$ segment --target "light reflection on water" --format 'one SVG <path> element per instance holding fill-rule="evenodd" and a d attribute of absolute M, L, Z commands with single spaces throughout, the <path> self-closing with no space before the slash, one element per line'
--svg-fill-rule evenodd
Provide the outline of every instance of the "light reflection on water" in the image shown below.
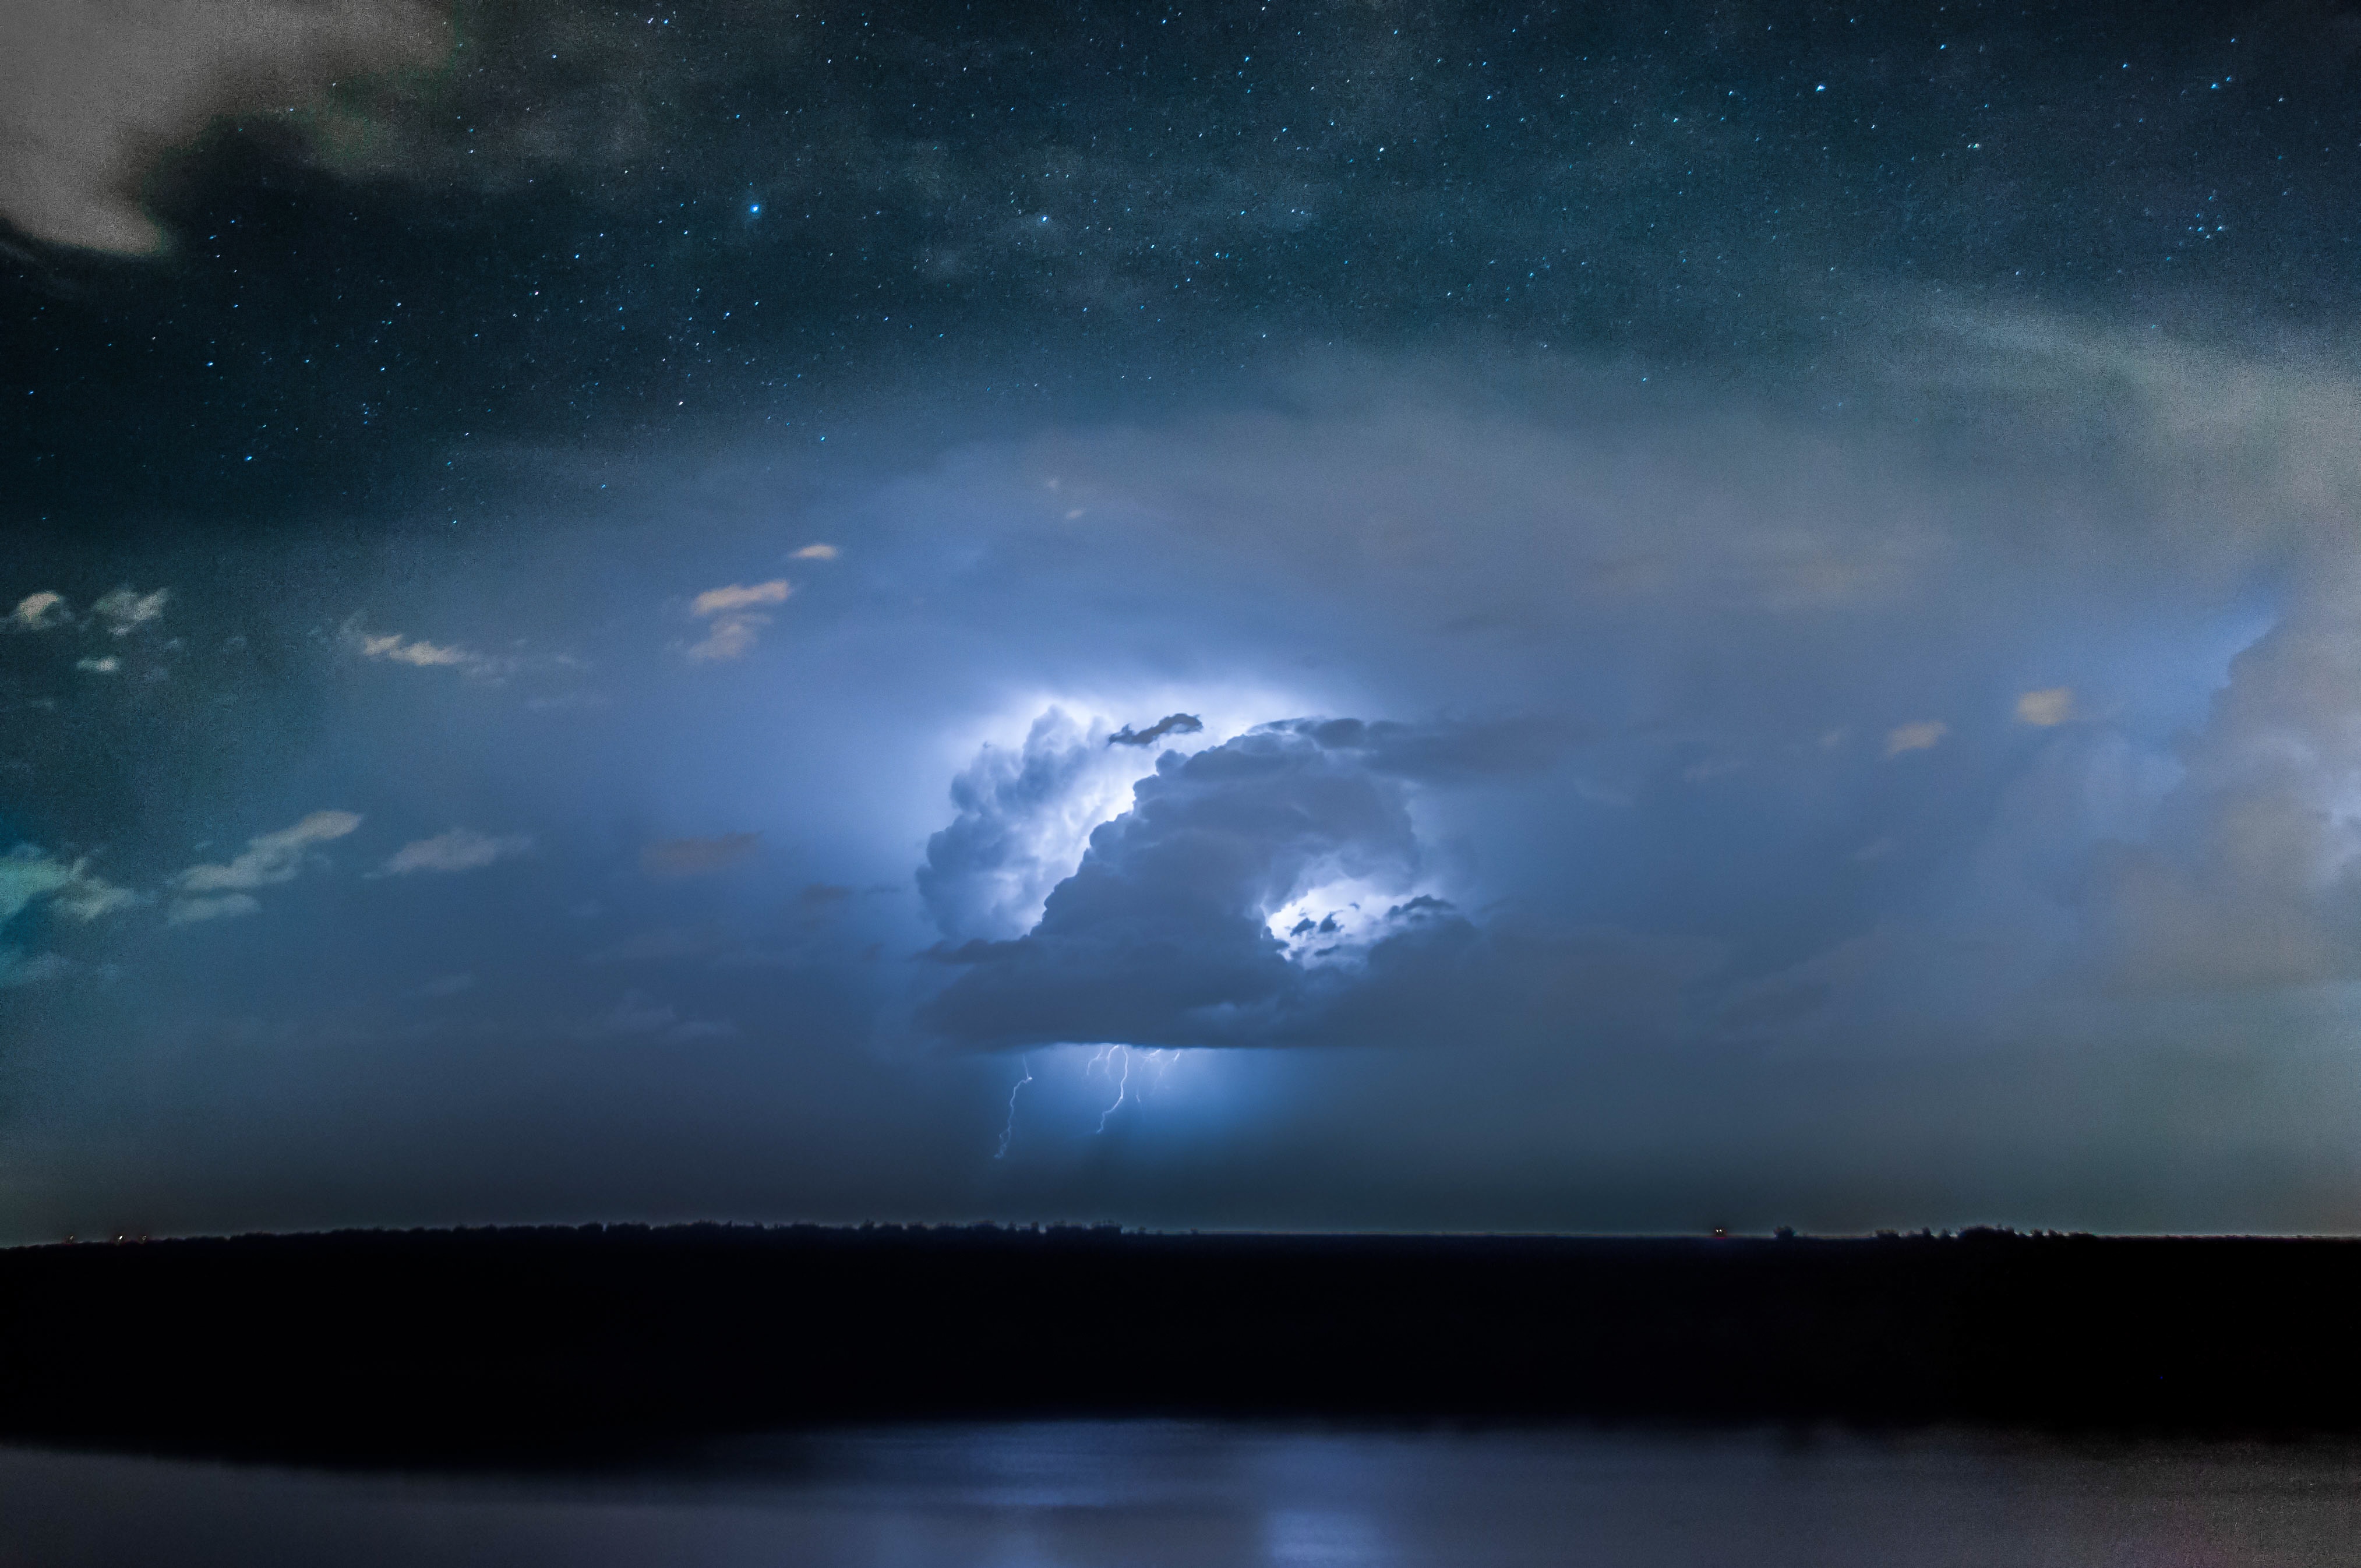
<path fill-rule="evenodd" d="M 1159 1565 L 1646 1565 L 1650 1568 L 2236 1568 L 2361 1563 L 2361 1445 L 2074 1444 L 1952 1434 L 1890 1439 L 1576 1431 L 1377 1432 L 1159 1423 L 1070 1423 L 928 1428 L 745 1441 L 715 1450 L 703 1464 L 634 1474 L 551 1477 L 352 1475 L 0 1448 L 0 1564 L 280 1565 L 824 1565 L 845 1568 L 1156 1568 Z"/>

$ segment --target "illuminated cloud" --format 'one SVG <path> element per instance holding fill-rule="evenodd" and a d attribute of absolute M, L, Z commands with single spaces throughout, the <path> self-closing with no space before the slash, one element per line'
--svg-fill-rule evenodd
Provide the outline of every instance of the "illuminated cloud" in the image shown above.
<path fill-rule="evenodd" d="M 708 637 L 686 650 L 689 658 L 706 663 L 736 660 L 755 646 L 760 628 L 769 623 L 769 617 L 755 610 L 753 607 L 784 603 L 794 590 L 784 578 L 753 585 L 731 585 L 702 592 L 691 601 L 691 614 L 712 622 Z"/>
<path fill-rule="evenodd" d="M 2346 589 L 2323 585 L 2313 598 L 2235 657 L 2202 731 L 2178 749 L 2186 773 L 2158 810 L 2157 829 L 2140 843 L 2104 846 L 2086 900 L 2108 972 L 2115 984 L 2136 989 L 2227 989 L 2296 985 L 2361 977 L 2361 620 L 2345 607 Z"/>
<path fill-rule="evenodd" d="M 1949 732 L 1949 724 L 1939 720 L 1927 720 L 1904 724 L 1890 730 L 1885 737 L 1883 753 L 1886 758 L 1891 758 L 1911 751 L 1929 750 L 1939 744 Z"/>
<path fill-rule="evenodd" d="M 0 10 L 0 214 L 37 240 L 97 250 L 140 256 L 162 250 L 165 236 L 137 203 L 141 180 L 161 153 L 193 137 L 214 118 L 248 109 L 314 104 L 345 73 L 433 65 L 448 46 L 441 7 L 416 0 L 13 0 Z"/>
<path fill-rule="evenodd" d="M 129 587 L 117 588 L 104 596 L 92 606 L 93 615 L 105 623 L 113 636 L 125 636 L 138 627 L 159 619 L 170 598 L 170 589 L 160 588 L 143 595 Z"/>
<path fill-rule="evenodd" d="M 1458 1028 L 1489 1016 L 1568 962 L 1564 949 L 1535 940 L 1532 962 L 1515 959 L 1516 938 L 1477 927 L 1444 899 L 1414 891 L 1425 860 L 1409 809 L 1415 788 L 1531 768 L 1551 750 L 1503 743 L 1543 725 L 1432 726 L 1309 719 L 1267 725 L 1189 757 L 1169 751 L 1135 788 L 1130 809 L 1093 830 L 1082 862 L 1049 894 L 1038 922 L 1020 938 L 939 947 L 931 956 L 961 972 L 921 1009 L 921 1022 L 949 1039 L 992 1048 L 1102 1042 L 1158 1046 L 1266 1045 L 1400 1038 L 1405 1021 L 1458 1014 Z M 982 812 L 974 782 L 966 779 L 962 821 L 931 839 L 919 883 L 939 917 L 959 910 L 961 883 L 1001 874 L 1000 845 L 1013 834 Z M 1009 773 L 1000 812 L 1032 796 L 1057 799 L 1059 754 L 1044 748 L 1035 774 Z M 1273 932 L 1271 918 L 1306 910 L 1290 933 Z M 1338 938 L 1290 947 L 1290 937 Z M 1307 912 L 1325 894 L 1320 916 Z"/>
<path fill-rule="evenodd" d="M 830 561 L 839 558 L 840 552 L 837 546 L 826 543 L 816 543 L 803 547 L 792 553 L 790 559 L 806 560 Z"/>
<path fill-rule="evenodd" d="M 740 863 L 753 855 L 761 833 L 750 830 L 708 838 L 686 838 L 657 841 L 643 848 L 639 857 L 642 870 L 647 874 L 664 879 L 684 879 L 714 873 Z"/>
<path fill-rule="evenodd" d="M 2017 721 L 2036 727 L 2049 728 L 2064 724 L 2074 716 L 2074 695 L 2071 688 L 2062 686 L 2026 691 L 2018 697 L 2015 710 Z"/>
<path fill-rule="evenodd" d="M 370 875 L 378 877 L 403 876 L 422 872 L 449 873 L 478 869 L 526 852 L 533 842 L 528 835 L 490 836 L 462 828 L 456 828 L 441 834 L 403 845 Z"/>
<path fill-rule="evenodd" d="M 1020 749 L 987 744 L 950 784 L 957 817 L 928 839 L 926 859 L 916 873 L 921 898 L 941 932 L 950 938 L 1016 937 L 1033 926 L 1050 890 L 1074 869 L 1092 829 L 1116 814 L 1127 801 L 1139 759 L 1115 752 L 1061 710 L 1052 707 L 1036 718 Z"/>
<path fill-rule="evenodd" d="M 86 657 L 76 660 L 75 668 L 81 671 L 98 674 L 114 674 L 120 670 L 121 659 L 114 654 L 98 657 Z"/>
<path fill-rule="evenodd" d="M 315 846 L 345 837 L 360 826 L 361 816 L 347 811 L 325 810 L 312 813 L 290 828 L 249 839 L 247 849 L 228 862 L 194 865 L 169 880 L 179 895 L 168 913 L 168 924 L 178 925 L 253 914 L 260 907 L 248 890 L 291 882 L 302 871 L 308 852 Z"/>
<path fill-rule="evenodd" d="M 1 624 L 11 630 L 25 631 L 40 631 L 63 623 L 71 619 L 62 596 L 53 591 L 43 591 L 29 595 L 20 600 L 8 617 Z"/>

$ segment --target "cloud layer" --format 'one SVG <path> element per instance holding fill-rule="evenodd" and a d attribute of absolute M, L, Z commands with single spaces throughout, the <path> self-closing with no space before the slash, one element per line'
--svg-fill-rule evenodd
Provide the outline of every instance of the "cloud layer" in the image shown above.
<path fill-rule="evenodd" d="M 135 256 L 161 249 L 165 236 L 139 204 L 141 181 L 161 153 L 192 138 L 216 116 L 257 110 L 289 112 L 315 104 L 341 75 L 433 66 L 450 46 L 441 7 L 417 0 L 14 0 L 0 20 L 0 214 L 28 236 L 55 244 Z"/>

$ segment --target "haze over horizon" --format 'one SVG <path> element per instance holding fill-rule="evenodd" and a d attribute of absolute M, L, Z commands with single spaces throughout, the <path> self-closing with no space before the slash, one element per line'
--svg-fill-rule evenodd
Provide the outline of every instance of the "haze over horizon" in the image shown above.
<path fill-rule="evenodd" d="M 2361 370 L 2354 328 L 2361 16 L 2344 4 L 2089 8 L 1983 5 L 805 7 L 723 0 L 646 13 L 409 0 L 122 0 L 103 29 L 70 0 L 29 0 L 0 22 L 0 1238 L 535 1221 L 1095 1221 L 1182 1228 L 1858 1231 L 1987 1224 L 2118 1231 L 2350 1232 L 2361 1227 Z"/>

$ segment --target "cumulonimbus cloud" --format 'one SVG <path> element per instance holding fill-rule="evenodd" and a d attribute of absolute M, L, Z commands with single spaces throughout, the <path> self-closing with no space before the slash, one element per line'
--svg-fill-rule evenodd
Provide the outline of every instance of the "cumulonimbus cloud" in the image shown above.
<path fill-rule="evenodd" d="M 1049 893 L 1038 923 L 1020 938 L 939 947 L 931 955 L 962 971 L 920 1010 L 920 1023 L 951 1041 L 989 1047 L 1109 1042 L 1159 1046 L 1260 1045 L 1392 1036 L 1367 987 L 1400 992 L 1392 1011 L 1421 993 L 1458 1007 L 1473 990 L 1501 997 L 1551 970 L 1549 962 L 1474 981 L 1508 949 L 1440 898 L 1413 891 L 1424 859 L 1409 807 L 1412 789 L 1546 761 L 1552 748 L 1505 740 L 1564 728 L 1532 723 L 1456 726 L 1306 719 L 1267 725 L 1188 757 L 1170 751 L 1135 789 L 1131 809 L 1094 830 L 1080 865 Z M 1367 912 L 1350 959 L 1312 964 L 1269 927 L 1272 916 L 1318 886 L 1339 882 L 1399 891 Z M 998 872 L 974 833 L 945 832 L 933 839 L 920 881 L 931 905 L 952 907 L 957 877 Z M 1046 756 L 1031 795 L 1055 795 L 1054 756 Z"/>
<path fill-rule="evenodd" d="M 128 255 L 150 255 L 164 248 L 165 236 L 139 203 L 141 181 L 160 153 L 192 137 L 215 117 L 258 109 L 287 109 L 313 104 L 344 74 L 433 66 L 451 46 L 444 8 L 429 0 L 12 0 L 0 10 L 0 214 L 27 235 L 53 244 Z"/>

